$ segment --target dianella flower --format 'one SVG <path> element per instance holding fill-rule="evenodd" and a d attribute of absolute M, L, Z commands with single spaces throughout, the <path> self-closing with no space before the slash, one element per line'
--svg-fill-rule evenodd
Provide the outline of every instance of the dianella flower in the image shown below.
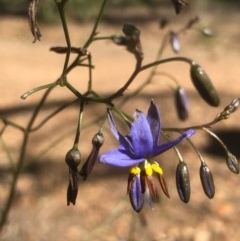
<path fill-rule="evenodd" d="M 150 200 L 155 201 L 159 200 L 153 178 L 152 179 L 154 172 L 157 177 L 165 195 L 169 197 L 169 195 L 162 169 L 158 163 L 153 158 L 173 147 L 183 140 L 193 135 L 196 132 L 192 129 L 185 132 L 176 139 L 166 142 L 160 144 L 161 128 L 160 114 L 156 105 L 151 100 L 147 115 L 137 109 L 134 114 L 134 119 L 131 125 L 130 133 L 128 135 L 124 136 L 118 131 L 112 115 L 110 111 L 108 116 L 111 130 L 114 135 L 119 142 L 119 146 L 118 149 L 109 151 L 104 153 L 99 156 L 99 161 L 105 164 L 122 167 L 130 167 L 130 172 L 128 180 L 128 187 L 127 189 L 133 209 L 138 212 L 142 209 L 144 201 L 146 197 Z"/>

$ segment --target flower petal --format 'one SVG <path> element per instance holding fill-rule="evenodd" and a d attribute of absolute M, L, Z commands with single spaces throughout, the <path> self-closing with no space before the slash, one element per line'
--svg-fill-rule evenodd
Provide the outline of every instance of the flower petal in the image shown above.
<path fill-rule="evenodd" d="M 148 110 L 147 120 L 148 120 L 152 135 L 153 141 L 153 145 L 156 146 L 158 145 L 160 138 L 160 132 L 161 128 L 160 115 L 157 107 L 152 100 L 150 106 Z"/>
<path fill-rule="evenodd" d="M 99 161 L 103 163 L 115 166 L 125 167 L 132 166 L 136 165 L 144 161 L 145 160 L 144 158 L 134 159 L 131 158 L 126 151 L 112 150 L 113 151 L 106 152 L 100 155 L 99 157 Z"/>
<path fill-rule="evenodd" d="M 115 137 L 119 142 L 120 144 L 119 149 L 121 150 L 125 150 L 129 152 L 129 154 L 133 155 L 133 148 L 131 142 L 131 141 L 128 136 L 124 137 L 118 130 L 115 123 L 112 113 L 109 109 L 108 112 L 108 121 L 109 119 L 110 128 L 112 132 Z"/>
<path fill-rule="evenodd" d="M 136 110 L 135 114 L 134 115 L 134 122 L 132 123 L 131 132 L 130 137 L 131 135 L 132 140 L 132 144 L 134 152 L 136 158 L 141 157 L 147 157 L 152 155 L 153 147 L 153 142 L 152 133 L 147 119 L 145 115 L 140 111 Z"/>
<path fill-rule="evenodd" d="M 140 212 L 143 206 L 144 202 L 144 192 L 143 194 L 142 189 L 140 175 L 139 173 L 132 178 L 130 187 L 129 192 L 129 196 L 131 204 L 133 208 L 136 212 Z"/>
<path fill-rule="evenodd" d="M 174 140 L 160 145 L 154 148 L 154 152 L 153 156 L 156 156 L 166 151 L 176 145 L 183 140 L 191 136 L 195 133 L 195 130 L 191 129 L 187 130 L 189 131 L 184 132 L 181 136 Z"/>

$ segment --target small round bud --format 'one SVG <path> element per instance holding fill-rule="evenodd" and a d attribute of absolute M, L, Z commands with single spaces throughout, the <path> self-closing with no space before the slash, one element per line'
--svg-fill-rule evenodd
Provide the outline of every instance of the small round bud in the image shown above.
<path fill-rule="evenodd" d="M 97 135 L 96 133 L 92 139 L 92 143 L 95 148 L 100 148 L 102 146 L 104 142 L 104 138 L 101 132 L 98 132 Z"/>
<path fill-rule="evenodd" d="M 67 164 L 72 170 L 77 171 L 77 166 L 80 164 L 81 160 L 81 156 L 80 152 L 77 148 L 73 148 L 71 149 L 67 152 L 65 160 Z"/>
<path fill-rule="evenodd" d="M 230 171 L 236 174 L 239 174 L 240 169 L 239 166 L 239 162 L 235 156 L 229 152 L 228 153 L 228 154 L 226 158 L 226 163 Z"/>

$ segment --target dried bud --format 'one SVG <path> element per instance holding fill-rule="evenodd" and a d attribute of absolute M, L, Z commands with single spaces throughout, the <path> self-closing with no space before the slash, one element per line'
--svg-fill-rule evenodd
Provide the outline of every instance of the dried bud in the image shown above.
<path fill-rule="evenodd" d="M 180 120 L 186 120 L 188 118 L 189 108 L 188 103 L 188 99 L 186 91 L 183 87 L 178 87 L 175 92 L 175 103 L 177 111 L 178 116 Z"/>
<path fill-rule="evenodd" d="M 175 34 L 177 33 L 171 31 L 170 34 L 170 41 L 171 47 L 174 53 L 178 53 L 180 50 L 180 41 L 178 35 L 179 34 Z"/>
<path fill-rule="evenodd" d="M 128 23 L 124 24 L 124 25 L 122 30 L 126 37 L 126 46 L 128 51 L 134 54 L 136 58 L 139 63 L 142 61 L 143 57 L 144 56 L 140 39 L 140 31 L 135 25 Z"/>
<path fill-rule="evenodd" d="M 40 42 L 41 34 L 41 33 L 36 20 L 36 15 L 38 7 L 38 5 L 41 0 L 30 0 L 28 8 L 28 15 L 30 28 L 31 32 L 34 37 L 34 44 L 38 39 Z"/>
<path fill-rule="evenodd" d="M 73 148 L 67 152 L 65 159 L 66 162 L 69 167 L 70 168 L 74 171 L 77 171 L 77 166 L 80 164 L 81 160 L 81 156 L 80 152 L 77 148 Z"/>
<path fill-rule="evenodd" d="M 203 189 L 205 193 L 210 199 L 214 197 L 215 191 L 215 189 L 213 177 L 211 172 L 207 165 L 204 163 L 202 163 L 200 169 L 200 177 Z"/>
<path fill-rule="evenodd" d="M 178 164 L 176 171 L 176 184 L 178 193 L 180 198 L 183 202 L 187 203 L 189 202 L 191 190 L 190 189 L 190 182 L 188 169 L 186 163 L 182 161 L 181 160 Z"/>
<path fill-rule="evenodd" d="M 118 45 L 126 45 L 126 37 L 121 35 L 114 35 L 111 37 L 113 42 Z"/>
<path fill-rule="evenodd" d="M 93 168 L 98 157 L 99 151 L 104 142 L 104 138 L 101 132 L 96 133 L 92 139 L 92 149 L 88 157 L 86 162 L 84 164 L 80 172 L 80 174 L 83 178 L 83 180 L 86 180 L 88 176 L 91 172 Z"/>
<path fill-rule="evenodd" d="M 190 70 L 191 79 L 196 89 L 200 95 L 208 104 L 212 106 L 217 107 L 220 103 L 219 97 L 211 81 L 207 75 L 204 71 L 199 65 L 194 62 L 192 62 Z"/>
<path fill-rule="evenodd" d="M 129 178 L 128 191 L 129 196 L 131 204 L 133 208 L 136 212 L 140 212 L 143 206 L 144 202 L 144 194 L 142 188 L 142 184 L 140 176 L 140 173 L 135 175 L 131 173 L 130 174 L 131 178 Z"/>
<path fill-rule="evenodd" d="M 240 169 L 239 166 L 239 162 L 238 160 L 232 153 L 228 152 L 228 154 L 226 158 L 226 163 L 230 171 L 236 174 L 239 174 Z"/>
<path fill-rule="evenodd" d="M 240 103 L 240 99 L 238 98 L 234 98 L 236 99 L 233 99 L 231 103 L 225 107 L 223 111 L 219 114 L 217 115 L 215 119 L 218 120 L 228 119 L 231 114 L 235 112 L 238 108 Z"/>
<path fill-rule="evenodd" d="M 85 49 L 83 48 L 71 47 L 70 50 L 71 53 L 79 54 L 80 56 L 84 56 L 90 53 Z M 55 47 L 51 47 L 50 50 L 51 51 L 52 51 L 59 54 L 66 54 L 69 50 L 69 48 L 68 47 L 56 46 Z"/>
<path fill-rule="evenodd" d="M 184 0 L 172 0 L 172 2 L 174 6 L 176 14 L 178 14 L 182 11 L 182 7 L 188 5 Z"/>
<path fill-rule="evenodd" d="M 125 35 L 131 37 L 139 38 L 140 36 L 140 30 L 133 24 L 129 23 L 125 23 L 122 30 Z"/>
<path fill-rule="evenodd" d="M 240 99 L 238 98 L 234 98 L 236 99 L 233 99 L 231 103 L 224 108 L 224 112 L 227 112 L 228 116 L 229 115 L 235 112 L 238 108 L 240 104 Z"/>
<path fill-rule="evenodd" d="M 75 202 L 77 197 L 78 191 L 78 187 L 79 181 L 78 172 L 74 171 L 70 168 L 69 169 L 69 183 L 67 191 L 67 205 L 70 205 L 71 202 L 74 206 L 75 204 Z"/>

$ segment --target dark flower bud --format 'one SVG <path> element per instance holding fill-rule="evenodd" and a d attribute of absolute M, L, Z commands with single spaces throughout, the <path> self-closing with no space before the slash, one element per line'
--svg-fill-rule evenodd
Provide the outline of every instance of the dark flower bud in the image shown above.
<path fill-rule="evenodd" d="M 170 34 L 170 41 L 171 47 L 174 53 L 178 53 L 180 50 L 180 41 L 178 35 L 179 34 L 175 34 L 177 33 L 171 31 Z"/>
<path fill-rule="evenodd" d="M 73 149 L 69 150 L 67 154 L 66 153 L 66 157 L 65 160 L 67 164 L 73 171 L 77 171 L 77 166 L 80 164 L 81 160 L 81 156 L 80 151 L 76 148 L 71 148 Z"/>
<path fill-rule="evenodd" d="M 207 165 L 204 163 L 202 163 L 200 169 L 200 177 L 203 189 L 205 193 L 210 199 L 214 197 L 215 193 L 215 187 L 213 177 L 211 172 Z"/>
<path fill-rule="evenodd" d="M 122 32 L 123 30 L 123 32 L 126 36 L 135 37 L 139 38 L 140 36 L 140 30 L 133 24 L 129 23 L 125 23 L 123 26 Z"/>
<path fill-rule="evenodd" d="M 179 14 L 182 10 L 182 6 L 184 6 L 189 5 L 183 0 L 172 0 L 172 2 L 174 6 L 176 14 Z"/>
<path fill-rule="evenodd" d="M 178 87 L 175 92 L 175 103 L 177 111 L 178 116 L 180 120 L 186 120 L 188 118 L 189 108 L 188 103 L 188 99 L 186 91 L 183 87 Z"/>
<path fill-rule="evenodd" d="M 182 161 L 181 160 L 178 164 L 176 171 L 176 184 L 178 193 L 180 198 L 183 202 L 187 203 L 189 202 L 191 190 L 190 189 L 190 181 L 188 169 L 186 163 Z"/>
<path fill-rule="evenodd" d="M 88 157 L 86 162 L 84 164 L 80 172 L 80 174 L 83 178 L 83 180 L 86 180 L 88 176 L 91 172 L 95 164 L 98 157 L 99 151 L 104 142 L 104 138 L 101 132 L 96 133 L 92 139 L 92 149 Z"/>
<path fill-rule="evenodd" d="M 228 153 L 228 154 L 226 158 L 226 163 L 230 171 L 236 174 L 239 174 L 239 162 L 235 156 L 229 152 Z"/>
<path fill-rule="evenodd" d="M 144 202 L 144 194 L 142 188 L 142 184 L 140 176 L 140 174 L 135 174 L 130 173 L 131 177 L 131 181 L 128 186 L 128 192 L 131 204 L 133 208 L 136 212 L 140 212 L 143 206 Z"/>
<path fill-rule="evenodd" d="M 128 51 L 134 54 L 136 58 L 139 63 L 142 61 L 143 57 L 144 56 L 140 39 L 140 30 L 134 25 L 130 23 L 125 23 L 122 30 L 126 37 L 126 47 Z"/>
<path fill-rule="evenodd" d="M 195 87 L 199 94 L 208 104 L 212 106 L 217 107 L 220 103 L 219 97 L 211 81 L 205 72 L 199 65 L 192 61 L 190 71 L 191 79 Z"/>

